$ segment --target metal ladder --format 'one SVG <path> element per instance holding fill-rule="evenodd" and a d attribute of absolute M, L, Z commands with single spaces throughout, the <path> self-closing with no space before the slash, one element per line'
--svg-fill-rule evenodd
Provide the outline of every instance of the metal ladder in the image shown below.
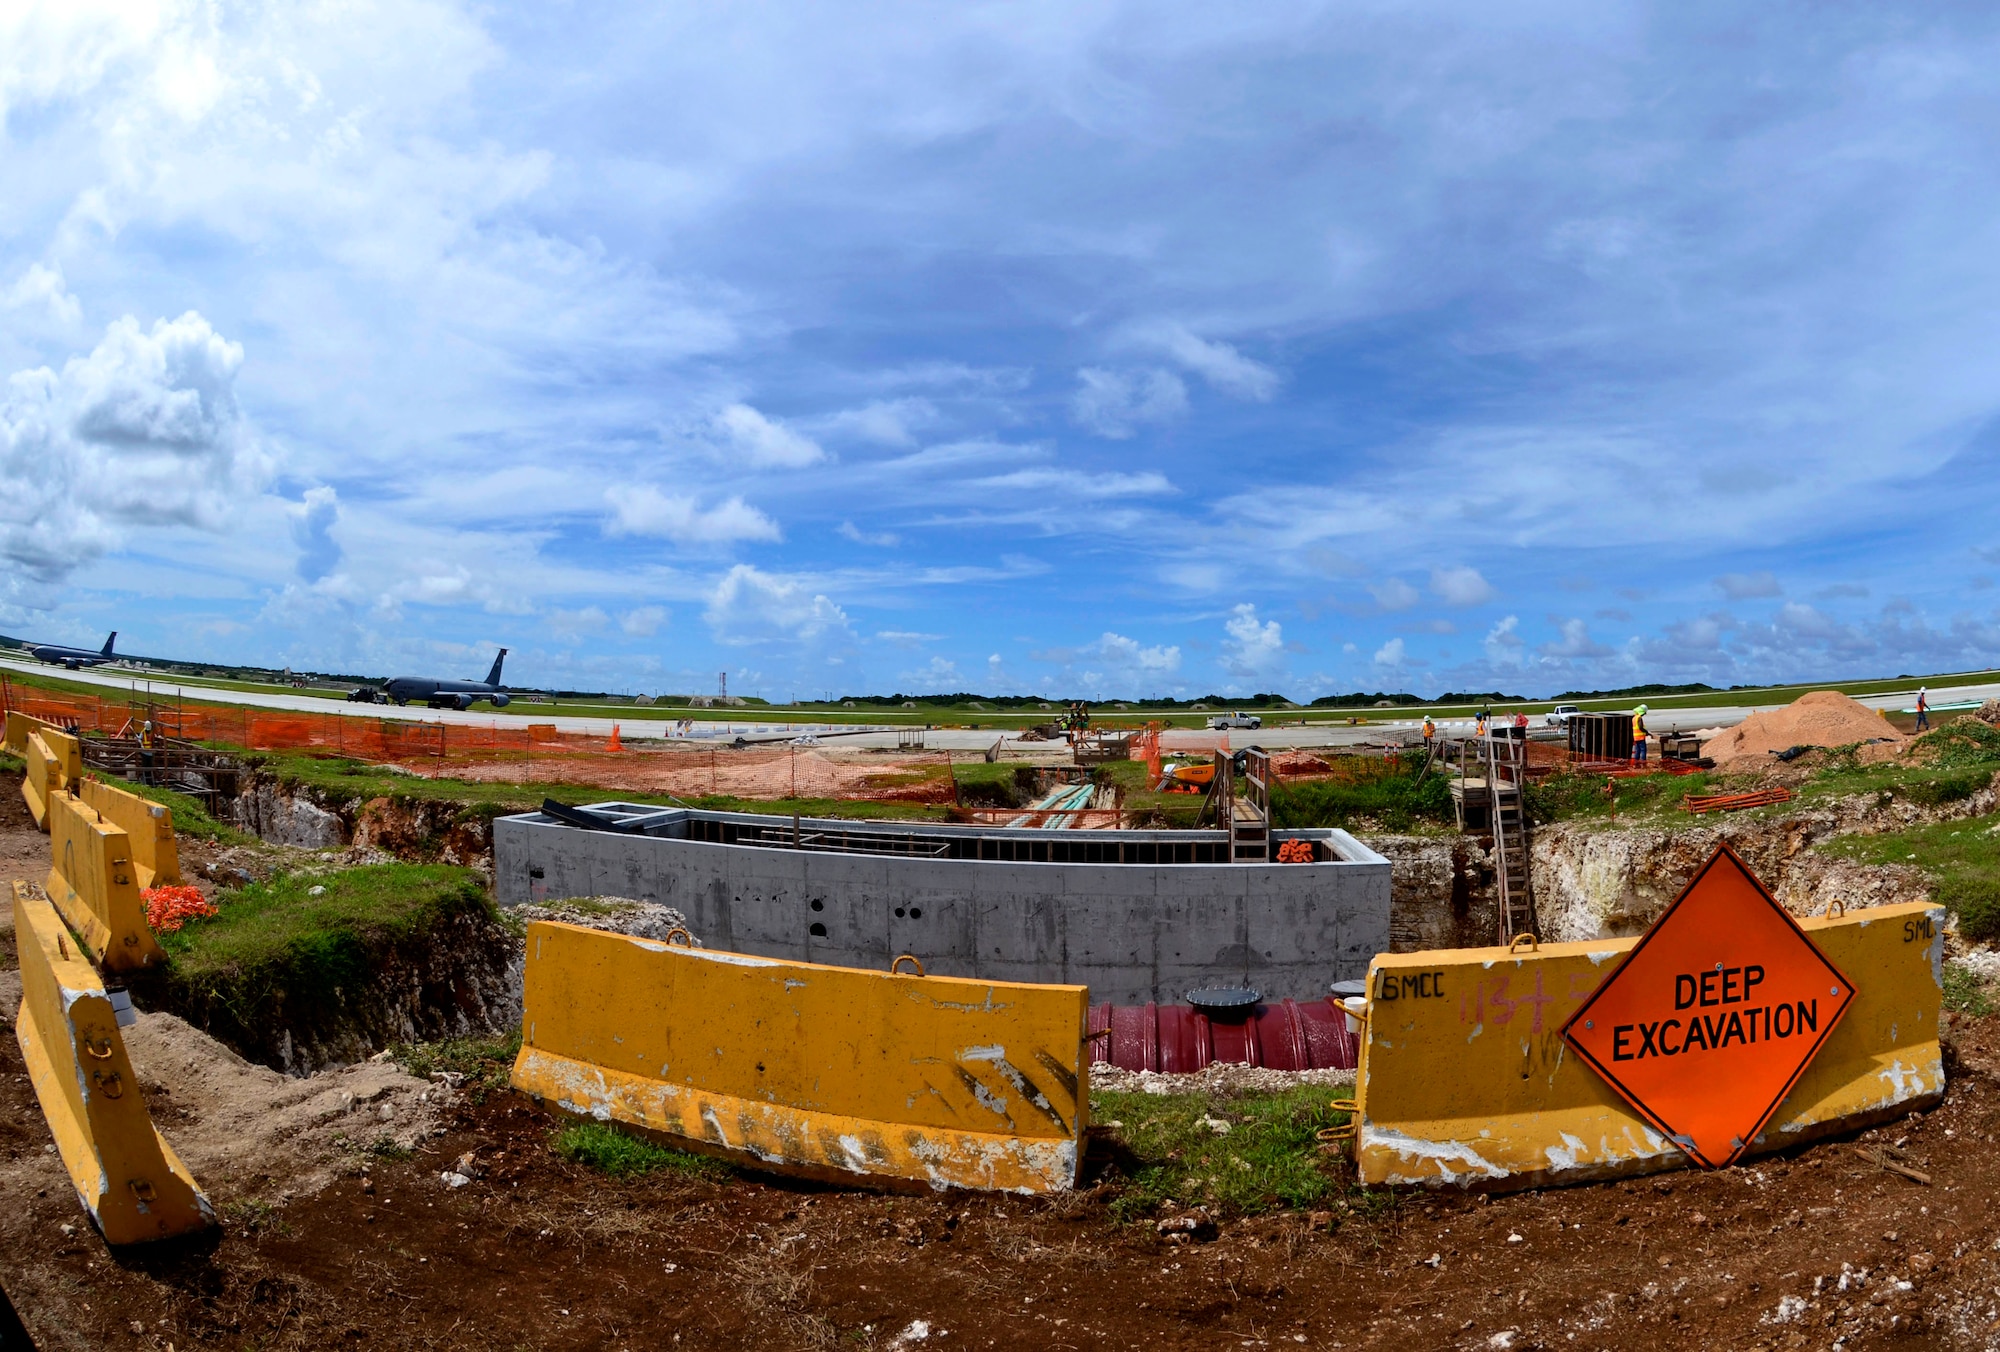
<path fill-rule="evenodd" d="M 1526 739 L 1487 736 L 1482 747 L 1491 817 L 1499 918 L 1499 942 L 1506 945 L 1518 934 L 1533 932 L 1534 926 L 1529 829 L 1525 809 Z"/>

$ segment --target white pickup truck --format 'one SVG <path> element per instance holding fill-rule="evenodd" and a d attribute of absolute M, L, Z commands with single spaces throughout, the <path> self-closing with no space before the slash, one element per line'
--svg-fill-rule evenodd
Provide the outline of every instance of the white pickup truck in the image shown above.
<path fill-rule="evenodd" d="M 1578 706 L 1571 704 L 1559 704 L 1549 711 L 1545 718 L 1545 725 L 1551 727 L 1566 727 L 1570 717 L 1580 712 Z"/>
<path fill-rule="evenodd" d="M 1236 712 L 1210 717 L 1207 726 L 1214 730 L 1241 729 L 1262 729 L 1261 716 Z"/>

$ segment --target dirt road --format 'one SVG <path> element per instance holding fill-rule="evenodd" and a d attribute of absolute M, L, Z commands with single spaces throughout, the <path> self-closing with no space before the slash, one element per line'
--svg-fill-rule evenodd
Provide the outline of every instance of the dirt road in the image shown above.
<path fill-rule="evenodd" d="M 149 1348 L 1064 1348 L 1982 1348 L 2000 1346 L 2000 1095 L 2000 1020 L 1955 1021 L 1953 1086 L 1946 1107 L 1874 1134 L 1932 1182 L 1922 1185 L 1858 1158 L 1854 1141 L 1829 1142 L 1744 1169 L 1494 1198 L 1409 1193 L 1388 1208 L 1350 1199 L 1325 1213 L 1225 1221 L 1213 1240 L 1173 1246 L 1149 1223 L 1114 1220 L 1114 1151 L 1094 1150 L 1087 1191 L 1050 1201 L 967 1195 L 896 1197 L 834 1191 L 757 1178 L 664 1173 L 614 1181 L 551 1153 L 552 1119 L 504 1090 L 477 1101 L 372 1065 L 298 1082 L 260 1074 L 195 1032 L 147 1019 L 132 1048 L 158 1121 L 196 1170 L 225 1217 L 221 1233 L 202 1243 L 112 1255 L 85 1222 L 54 1154 L 11 1036 L 0 1044 L 0 1276 L 43 1349 Z M 38 848 L 17 805 L 0 804 L 0 857 L 31 864 Z M 11 1021 L 14 957 L 11 932 L 0 933 L 0 985 Z M 440 1177 L 470 1152 L 471 1183 L 452 1188 Z M 270 1112 L 245 1117 L 243 1095 L 262 1092 Z"/>

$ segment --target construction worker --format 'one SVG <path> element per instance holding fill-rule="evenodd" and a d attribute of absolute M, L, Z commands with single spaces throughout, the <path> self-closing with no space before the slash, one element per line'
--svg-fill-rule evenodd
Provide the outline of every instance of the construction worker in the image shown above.
<path fill-rule="evenodd" d="M 138 738 L 140 750 L 141 782 L 149 785 L 156 782 L 156 756 L 158 744 L 158 736 L 153 721 L 149 718 L 142 723 Z"/>
<path fill-rule="evenodd" d="M 1633 740 L 1632 759 L 1638 762 L 1648 761 L 1647 733 L 1645 722 L 1647 706 L 1640 704 L 1634 710 L 1632 716 L 1632 736 Z"/>
<path fill-rule="evenodd" d="M 1920 687 L 1916 702 L 1916 730 L 1921 732 L 1929 729 L 1927 687 Z"/>
<path fill-rule="evenodd" d="M 1475 736 L 1481 738 L 1487 736 L 1489 712 L 1482 709 L 1476 713 L 1475 728 Z"/>
<path fill-rule="evenodd" d="M 1436 734 L 1436 726 L 1431 716 L 1426 715 L 1422 724 L 1422 735 L 1427 754 L 1431 751 Z"/>
<path fill-rule="evenodd" d="M 1524 712 L 1520 712 L 1515 716 L 1514 724 L 1520 735 L 1525 738 L 1529 723 L 1528 715 Z"/>

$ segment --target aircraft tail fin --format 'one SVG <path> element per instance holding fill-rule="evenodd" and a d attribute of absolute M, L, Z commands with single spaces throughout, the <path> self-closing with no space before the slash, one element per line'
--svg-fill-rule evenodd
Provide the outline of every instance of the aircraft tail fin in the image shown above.
<path fill-rule="evenodd" d="M 485 683 L 491 686 L 498 687 L 500 683 L 503 663 L 508 651 L 505 647 L 499 649 L 498 653 L 486 678 Z"/>
<path fill-rule="evenodd" d="M 113 647 L 118 632 L 112 630 L 103 648 L 100 655 L 107 658 L 113 656 Z"/>

